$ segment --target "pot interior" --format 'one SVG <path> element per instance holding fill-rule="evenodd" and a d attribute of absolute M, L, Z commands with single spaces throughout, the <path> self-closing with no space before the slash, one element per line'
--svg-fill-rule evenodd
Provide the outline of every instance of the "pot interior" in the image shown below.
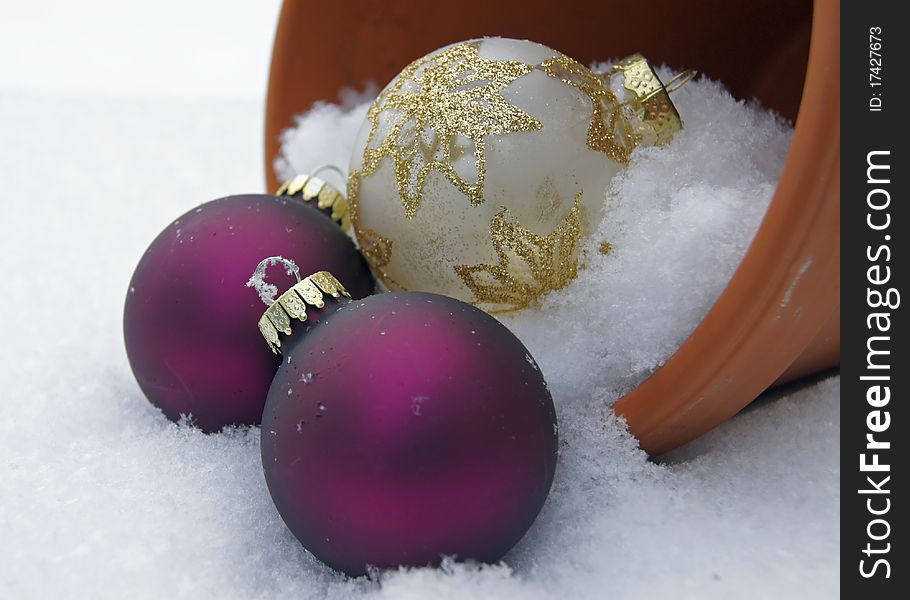
<path fill-rule="evenodd" d="M 553 2 L 509 0 L 418 3 L 410 0 L 354 1 L 327 3 L 295 1 L 284 3 L 275 46 L 270 82 L 266 134 L 266 171 L 270 190 L 278 186 L 271 165 L 278 151 L 279 132 L 293 124 L 293 117 L 320 100 L 335 101 L 343 88 L 360 88 L 369 80 L 383 87 L 408 63 L 441 46 L 461 40 L 492 35 L 530 39 L 551 46 L 586 64 L 640 52 L 656 64 L 664 63 L 676 69 L 693 68 L 724 83 L 738 99 L 757 99 L 792 121 L 797 116 L 805 74 L 811 29 L 812 3 L 806 0 L 783 0 L 760 2 L 730 2 L 722 0 L 651 0 L 610 0 L 562 5 Z"/>

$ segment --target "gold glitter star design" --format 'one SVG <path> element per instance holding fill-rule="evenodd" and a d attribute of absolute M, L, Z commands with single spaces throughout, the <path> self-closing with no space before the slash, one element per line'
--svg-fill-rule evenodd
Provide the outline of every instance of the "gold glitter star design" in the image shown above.
<path fill-rule="evenodd" d="M 517 61 L 484 59 L 479 56 L 477 41 L 454 45 L 434 55 L 419 59 L 406 67 L 395 81 L 381 93 L 368 112 L 371 127 L 363 156 L 362 177 L 373 175 L 385 157 L 393 158 L 399 193 L 407 218 L 412 218 L 420 206 L 427 177 L 433 170 L 441 173 L 476 206 L 484 202 L 485 158 L 485 136 L 540 130 L 542 123 L 507 101 L 501 94 L 503 88 L 534 69 L 532 65 Z M 475 175 L 473 182 L 457 172 L 453 164 L 462 155 L 473 155 Z M 385 136 L 380 140 L 376 139 L 381 130 Z"/>
<path fill-rule="evenodd" d="M 497 264 L 458 265 L 454 267 L 456 273 L 475 296 L 475 304 L 491 305 L 487 310 L 492 313 L 509 312 L 527 307 L 537 301 L 539 297 L 550 291 L 562 289 L 566 284 L 577 276 L 578 264 L 576 253 L 581 234 L 580 206 L 583 192 L 578 192 L 572 207 L 562 221 L 558 223 L 551 233 L 545 236 L 533 233 L 516 221 L 508 209 L 503 206 L 492 218 L 490 230 L 491 242 L 499 258 Z"/>
<path fill-rule="evenodd" d="M 353 224 L 356 237 L 361 253 L 367 261 L 372 269 L 384 279 L 389 279 L 383 268 L 390 263 L 393 249 L 393 242 L 372 229 L 363 227 L 359 217 L 358 203 L 359 189 L 361 177 L 359 172 L 355 170 L 349 174 L 347 184 L 350 218 Z"/>
<path fill-rule="evenodd" d="M 349 174 L 347 187 L 350 215 L 359 249 L 374 273 L 391 289 L 395 290 L 406 291 L 406 288 L 389 275 L 385 268 L 391 261 L 394 245 L 393 241 L 371 228 L 363 227 L 360 221 L 357 201 L 359 192 L 360 174 L 356 169 Z"/>
<path fill-rule="evenodd" d="M 546 74 L 576 88 L 591 99 L 593 110 L 592 120 L 587 135 L 587 145 L 591 150 L 603 152 L 620 164 L 628 164 L 632 152 L 640 141 L 630 122 L 623 114 L 623 106 L 612 91 L 608 88 L 605 80 L 583 65 L 564 54 L 542 61 L 540 68 Z"/>

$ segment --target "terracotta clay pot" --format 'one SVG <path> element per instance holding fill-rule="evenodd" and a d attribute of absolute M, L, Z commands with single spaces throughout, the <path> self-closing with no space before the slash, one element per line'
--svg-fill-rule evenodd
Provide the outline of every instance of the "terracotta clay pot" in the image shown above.
<path fill-rule="evenodd" d="M 425 2 L 403 0 L 326 2 L 285 0 L 277 30 L 269 86 L 266 122 L 266 169 L 269 190 L 278 188 L 272 166 L 279 147 L 278 135 L 316 100 L 336 100 L 339 90 L 373 81 L 383 86 L 410 61 L 450 42 L 490 35 L 531 39 L 556 48 L 584 63 L 641 52 L 654 62 L 681 68 L 692 67 L 727 84 L 738 98 L 756 98 L 796 122 L 793 141 L 774 199 L 742 263 L 703 322 L 659 370 L 614 406 L 647 452 L 657 455 L 695 438 L 738 412 L 768 387 L 839 364 L 839 3 L 835 0 L 778 0 L 731 2 L 723 0 L 602 0 L 569 4 L 525 0 Z"/>

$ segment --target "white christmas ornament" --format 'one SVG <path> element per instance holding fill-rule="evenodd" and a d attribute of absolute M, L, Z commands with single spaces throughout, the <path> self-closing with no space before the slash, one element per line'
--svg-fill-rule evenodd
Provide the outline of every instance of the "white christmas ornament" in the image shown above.
<path fill-rule="evenodd" d="M 533 304 L 543 293 L 560 289 L 577 275 L 579 239 L 596 228 L 608 183 L 627 161 L 635 146 L 666 142 L 682 125 L 666 90 L 643 57 L 635 55 L 616 64 L 611 71 L 600 75 L 561 53 L 534 42 L 501 38 L 486 38 L 446 46 L 410 64 L 377 96 L 359 133 L 350 164 L 348 194 L 355 233 L 362 250 L 376 274 L 389 289 L 431 291 L 471 302 L 491 312 L 517 310 Z"/>

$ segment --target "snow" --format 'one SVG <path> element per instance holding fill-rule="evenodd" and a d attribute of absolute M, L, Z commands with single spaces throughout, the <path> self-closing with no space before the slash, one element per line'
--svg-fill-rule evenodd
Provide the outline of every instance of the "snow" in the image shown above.
<path fill-rule="evenodd" d="M 307 554 L 286 529 L 269 498 L 259 463 L 259 429 L 240 429 L 210 436 L 168 421 L 144 399 L 126 363 L 120 321 L 130 275 L 146 246 L 174 217 L 207 200 L 232 193 L 261 191 L 262 89 L 249 90 L 264 77 L 267 60 L 201 98 L 144 84 L 140 92 L 57 82 L 31 85 L 51 59 L 27 27 L 60 33 L 70 25 L 65 12 L 29 26 L 0 25 L 26 46 L 25 63 L 0 79 L 0 268 L 4 274 L 0 302 L 0 387 L 7 412 L 0 429 L 0 597 L 191 598 L 521 598 L 786 597 L 829 598 L 838 593 L 839 379 L 834 376 L 801 388 L 772 394 L 708 435 L 658 462 L 648 460 L 603 404 L 654 367 L 656 357 L 690 328 L 694 306 L 718 290 L 694 290 L 692 304 L 682 304 L 685 323 L 655 325 L 641 336 L 652 341 L 663 326 L 668 341 L 637 357 L 609 353 L 560 370 L 559 356 L 546 351 L 530 328 L 514 324 L 545 374 L 560 408 L 562 445 L 556 482 L 545 509 L 527 537 L 498 565 L 485 566 L 448 562 L 439 569 L 403 569 L 356 580 L 341 578 Z M 717 181 L 724 167 L 694 160 L 692 181 L 674 176 L 675 191 L 654 193 L 669 209 L 662 217 L 695 229 L 696 178 Z M 570 383 L 595 360 L 616 372 L 629 368 L 630 378 L 567 395 Z M 631 244 L 638 225 L 633 220 L 614 232 L 617 260 L 643 261 L 648 249 Z M 687 249 L 699 243 L 695 234 L 681 247 L 654 249 L 647 260 L 672 259 L 666 270 L 685 267 Z M 711 200 L 705 219 L 731 221 L 724 203 L 752 186 L 745 181 Z M 185 70 L 172 81 L 188 82 L 198 64 L 169 63 L 165 55 L 149 77 L 160 84 L 170 69 Z M 763 164 L 760 140 L 751 151 L 729 147 L 762 174 L 775 168 Z M 256 43 L 238 35 L 232 39 L 255 55 L 269 46 L 270 28 L 261 28 Z M 93 25 L 90 55 L 105 49 L 101 25 Z M 616 184 L 629 194 L 642 183 L 630 178 Z M 565 343 L 581 347 L 580 333 L 568 331 Z M 230 19 L 239 33 L 247 25 L 239 15 Z M 713 279 L 707 275 L 693 286 L 711 288 Z M 625 335 L 622 323 L 612 322 L 613 336 Z M 686 121 L 697 138 L 695 115 L 691 112 Z M 660 302 L 688 302 L 686 293 Z M 90 65 L 88 83 L 100 78 Z"/>

